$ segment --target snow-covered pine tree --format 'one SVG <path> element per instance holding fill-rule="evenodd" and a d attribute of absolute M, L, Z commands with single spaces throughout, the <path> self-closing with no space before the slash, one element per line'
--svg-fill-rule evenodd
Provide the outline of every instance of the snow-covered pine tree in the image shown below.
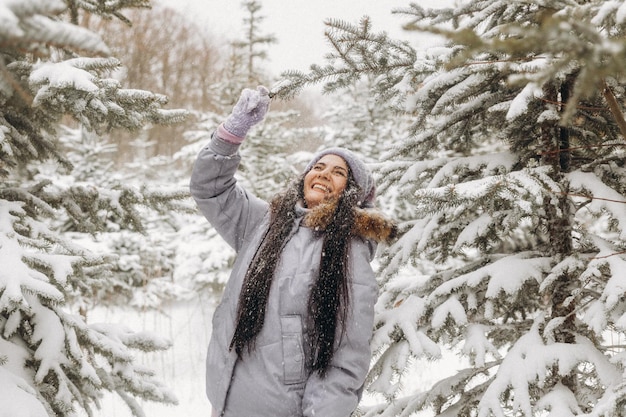
<path fill-rule="evenodd" d="M 118 128 L 137 129 L 148 123 L 167 123 L 182 120 L 185 111 L 163 109 L 166 97 L 146 91 L 127 89 L 105 75 L 119 66 L 119 61 L 110 56 L 106 44 L 95 34 L 75 24 L 81 11 L 123 19 L 122 8 L 149 7 L 149 1 L 138 0 L 121 3 L 49 0 L 1 0 L 0 5 L 0 171 L 0 363 L 0 416 L 77 416 L 80 409 L 91 415 L 104 391 L 116 392 L 139 417 L 144 414 L 135 398 L 171 403 L 177 400 L 151 371 L 133 362 L 133 350 L 151 351 L 168 348 L 169 342 L 153 335 L 134 332 L 120 325 L 87 324 L 83 317 L 68 308 L 67 299 L 101 280 L 109 271 L 112 261 L 106 256 L 98 255 L 64 236 L 53 220 L 66 215 L 66 226 L 85 232 L 98 233 L 111 218 L 122 228 L 142 229 L 142 220 L 137 206 L 172 208 L 172 195 L 129 187 L 108 188 L 90 184 L 53 183 L 38 176 L 40 163 L 56 162 L 60 170 L 71 173 L 72 165 L 62 150 L 58 136 L 60 124 L 66 117 L 72 118 L 87 129 L 97 132 Z"/>
<path fill-rule="evenodd" d="M 183 226 L 184 212 L 196 214 L 195 207 L 189 198 L 186 207 L 181 203 L 178 210 L 160 210 L 138 207 L 137 213 L 142 223 L 142 231 L 119 227 L 117 215 L 111 212 L 104 215 L 95 236 L 92 231 L 86 233 L 61 213 L 55 220 L 66 238 L 83 243 L 96 253 L 115 254 L 113 264 L 110 269 L 111 273 L 94 281 L 92 285 L 81 287 L 79 293 L 69 298 L 70 305 L 79 307 L 85 315 L 95 306 L 130 306 L 142 310 L 160 307 L 165 301 L 187 297 L 187 291 L 173 282 L 176 254 L 179 242 L 177 238 L 179 229 Z M 118 152 L 117 145 L 108 142 L 106 138 L 80 128 L 63 127 L 59 135 L 63 152 L 74 167 L 69 174 L 59 173 L 55 166 L 37 165 L 37 181 L 45 180 L 55 184 L 74 187 L 85 186 L 116 190 L 127 188 L 138 190 L 146 196 L 157 186 L 164 195 L 186 197 L 187 177 L 176 171 L 172 158 L 159 157 L 145 158 L 116 168 L 111 154 Z M 176 178 L 182 178 L 186 180 L 184 185 Z"/>
<path fill-rule="evenodd" d="M 437 416 L 575 416 L 614 417 L 626 415 L 626 211 L 625 126 L 623 114 L 626 5 L 620 1 L 523 1 L 488 0 L 459 2 L 455 7 L 427 11 L 415 4 L 402 11 L 411 20 L 407 28 L 445 35 L 449 42 L 429 50 L 373 33 L 366 18 L 358 26 L 331 20 L 328 35 L 336 51 L 327 66 L 312 66 L 310 73 L 288 72 L 280 94 L 288 97 L 310 83 L 328 81 L 325 88 L 332 91 L 367 75 L 376 77 L 375 95 L 403 107 L 414 119 L 410 137 L 387 154 L 382 178 L 399 186 L 415 211 L 414 218 L 404 224 L 404 233 L 387 253 L 381 273 L 382 289 L 373 344 L 377 354 L 369 379 L 369 389 L 385 395 L 389 402 L 364 408 L 365 415 L 406 416 L 430 408 Z M 471 364 L 420 392 L 404 385 L 412 358 L 438 357 L 443 347 L 457 350 Z"/>
<path fill-rule="evenodd" d="M 244 67 L 248 85 L 253 85 L 257 83 L 261 83 L 267 76 L 267 72 L 260 69 L 259 61 L 265 61 L 268 57 L 267 46 L 277 43 L 276 37 L 272 34 L 264 34 L 262 28 L 262 24 L 266 17 L 261 13 L 262 3 L 257 0 L 244 0 L 240 5 L 246 10 L 246 14 L 243 20 L 243 27 L 245 35 L 242 40 L 233 42 L 233 47 L 242 51 L 245 62 Z"/>
<path fill-rule="evenodd" d="M 229 44 L 229 55 L 226 61 L 221 81 L 213 84 L 208 91 L 223 109 L 231 109 L 236 102 L 243 87 L 253 88 L 257 85 L 267 83 L 269 75 L 262 68 L 262 62 L 267 59 L 267 47 L 277 42 L 274 34 L 265 34 L 262 24 L 266 17 L 262 12 L 262 4 L 256 0 L 244 0 L 239 4 L 245 10 L 241 30 L 229 34 L 235 37 Z"/>

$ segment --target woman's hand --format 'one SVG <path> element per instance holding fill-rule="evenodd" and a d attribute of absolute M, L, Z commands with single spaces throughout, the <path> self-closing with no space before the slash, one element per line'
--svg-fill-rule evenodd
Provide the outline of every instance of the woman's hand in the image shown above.
<path fill-rule="evenodd" d="M 268 110 L 270 101 L 269 90 L 263 86 L 258 86 L 255 90 L 246 88 L 242 92 L 238 101 L 230 114 L 223 124 L 224 129 L 229 133 L 243 140 L 252 127 L 262 121 Z"/>

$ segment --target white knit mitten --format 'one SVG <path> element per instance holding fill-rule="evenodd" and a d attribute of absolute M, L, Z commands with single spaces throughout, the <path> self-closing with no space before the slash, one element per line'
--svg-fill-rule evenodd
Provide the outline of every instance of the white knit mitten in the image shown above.
<path fill-rule="evenodd" d="M 256 90 L 246 88 L 242 92 L 238 101 L 232 111 L 223 124 L 223 128 L 232 135 L 243 140 L 250 129 L 264 118 L 268 110 L 270 101 L 269 90 L 263 86 L 258 86 Z"/>

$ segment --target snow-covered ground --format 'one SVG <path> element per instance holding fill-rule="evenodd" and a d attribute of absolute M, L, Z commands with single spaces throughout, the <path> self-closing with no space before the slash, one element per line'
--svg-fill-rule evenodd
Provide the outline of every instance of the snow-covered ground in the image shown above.
<path fill-rule="evenodd" d="M 204 393 L 205 378 L 204 358 L 211 331 L 211 319 L 215 304 L 214 300 L 198 298 L 164 308 L 161 312 L 148 311 L 144 313 L 131 309 L 110 309 L 94 311 L 89 316 L 89 322 L 103 321 L 113 323 L 121 323 L 138 331 L 151 331 L 168 338 L 174 343 L 167 351 L 147 354 L 137 353 L 137 360 L 154 370 L 161 379 L 172 389 L 179 401 L 179 405 L 173 406 L 149 402 L 141 402 L 147 417 L 169 417 L 173 415 L 191 417 L 210 416 L 210 405 Z M 111 395 L 106 397 L 102 403 L 102 408 L 94 414 L 99 417 L 131 417 L 131 412 L 119 397 Z"/>

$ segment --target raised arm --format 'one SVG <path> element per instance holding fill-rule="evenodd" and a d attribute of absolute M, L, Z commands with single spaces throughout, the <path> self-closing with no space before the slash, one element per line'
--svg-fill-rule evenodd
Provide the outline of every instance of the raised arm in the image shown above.
<path fill-rule="evenodd" d="M 210 143 L 201 150 L 194 165 L 190 182 L 190 191 L 200 210 L 227 243 L 238 251 L 243 241 L 260 223 L 268 210 L 268 203 L 249 193 L 238 185 L 235 176 L 240 160 L 238 149 L 250 128 L 263 119 L 269 107 L 269 91 L 264 87 L 259 87 L 255 90 L 244 89 L 232 112 L 214 134 Z"/>

